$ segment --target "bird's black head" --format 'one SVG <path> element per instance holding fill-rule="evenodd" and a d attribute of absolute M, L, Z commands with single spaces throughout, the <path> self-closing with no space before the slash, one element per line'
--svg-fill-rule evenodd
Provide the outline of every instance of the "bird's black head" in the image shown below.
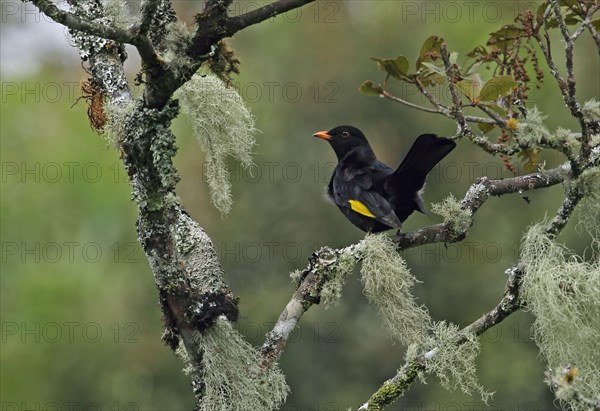
<path fill-rule="evenodd" d="M 360 151 L 363 155 L 374 156 L 371 148 L 364 134 L 358 129 L 356 127 L 343 125 L 336 127 L 328 131 L 323 131 L 315 133 L 313 136 L 327 140 L 334 150 L 339 160 L 342 160 L 350 151 Z M 354 150 L 358 148 L 359 150 Z"/>

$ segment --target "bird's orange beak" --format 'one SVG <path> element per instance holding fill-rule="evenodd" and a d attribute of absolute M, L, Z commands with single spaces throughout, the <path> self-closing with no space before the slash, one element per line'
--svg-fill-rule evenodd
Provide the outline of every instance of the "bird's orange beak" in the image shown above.
<path fill-rule="evenodd" d="M 331 139 L 331 135 L 330 135 L 325 131 L 321 131 L 314 134 L 312 135 L 315 137 L 327 140 L 329 140 Z"/>

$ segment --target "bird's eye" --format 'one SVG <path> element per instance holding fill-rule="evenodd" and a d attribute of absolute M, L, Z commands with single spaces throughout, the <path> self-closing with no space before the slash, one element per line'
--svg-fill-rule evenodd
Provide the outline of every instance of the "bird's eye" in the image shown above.
<path fill-rule="evenodd" d="M 349 137 L 350 133 L 348 131 L 344 131 L 341 133 L 342 137 Z"/>

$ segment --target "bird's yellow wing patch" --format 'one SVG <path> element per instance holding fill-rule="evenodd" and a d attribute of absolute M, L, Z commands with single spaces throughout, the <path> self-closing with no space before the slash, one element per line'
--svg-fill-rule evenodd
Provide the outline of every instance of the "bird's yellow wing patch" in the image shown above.
<path fill-rule="evenodd" d="M 352 210 L 358 213 L 371 218 L 376 218 L 376 216 L 361 202 L 357 200 L 347 200 L 350 205 Z"/>

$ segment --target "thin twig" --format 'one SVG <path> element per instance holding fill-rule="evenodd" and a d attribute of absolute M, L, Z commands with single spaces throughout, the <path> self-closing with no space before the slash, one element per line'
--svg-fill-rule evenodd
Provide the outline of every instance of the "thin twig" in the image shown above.
<path fill-rule="evenodd" d="M 437 99 L 426 89 L 418 78 L 415 79 L 415 84 L 421 93 L 429 100 L 431 104 L 438 108 L 442 111 L 449 113 L 451 108 L 443 104 Z"/>
<path fill-rule="evenodd" d="M 384 90 L 382 94 L 384 97 L 390 100 L 418 110 L 434 114 L 439 114 L 452 119 L 448 109 L 448 111 L 444 109 L 438 109 L 438 110 L 427 107 L 421 106 L 395 96 L 388 92 L 389 91 Z M 494 120 L 475 116 L 465 116 L 465 120 L 468 122 L 484 124 L 489 124 L 494 125 L 498 123 Z"/>
<path fill-rule="evenodd" d="M 482 104 L 477 104 L 477 107 L 486 114 L 493 119 L 494 119 L 494 124 L 496 124 L 502 128 L 505 129 L 507 128 L 506 124 L 507 120 L 486 106 Z"/>
<path fill-rule="evenodd" d="M 450 61 L 446 43 L 443 43 L 440 48 L 440 52 L 446 71 L 446 77 L 451 95 L 453 104 L 452 113 L 459 126 L 462 135 L 473 135 L 472 131 L 466 123 L 459 94 L 455 85 L 455 72 Z"/>
<path fill-rule="evenodd" d="M 235 32 L 273 17 L 315 1 L 316 0 L 280 0 L 255 9 L 239 16 L 229 18 L 228 20 L 229 30 L 233 30 Z"/>
<path fill-rule="evenodd" d="M 388 92 L 389 91 L 384 90 L 382 94 L 384 97 L 388 99 L 418 110 L 430 113 L 437 114 L 446 114 L 439 110 L 421 106 L 395 96 Z"/>
<path fill-rule="evenodd" d="M 587 12 L 586 15 L 579 28 L 571 35 L 570 40 L 571 42 L 575 42 L 578 38 L 585 30 L 587 28 L 591 25 L 591 20 L 593 16 L 600 8 L 600 3 L 598 2 L 593 5 L 590 8 Z"/>
<path fill-rule="evenodd" d="M 592 24 L 588 24 L 587 27 L 591 34 L 594 40 L 599 51 L 600 53 L 600 34 Z"/>
<path fill-rule="evenodd" d="M 549 47 L 541 48 L 546 60 L 559 84 L 563 97 L 573 116 L 579 121 L 582 134 L 581 154 L 585 159 L 589 154 L 589 137 L 588 126 L 582 112 L 579 104 L 576 99 L 576 83 L 574 75 L 573 49 L 574 43 L 569 32 L 560 8 L 560 0 L 550 0 L 562 35 L 565 41 L 565 50 L 567 78 L 566 83 L 559 75 L 551 56 Z M 538 44 L 540 42 L 538 35 Z"/>
<path fill-rule="evenodd" d="M 510 156 L 520 151 L 520 147 L 518 145 L 511 147 L 501 144 L 492 143 L 486 138 L 475 134 L 467 123 L 467 119 L 462 110 L 462 106 L 459 94 L 454 82 L 455 80 L 455 72 L 450 61 L 446 43 L 443 43 L 440 48 L 440 52 L 445 68 L 448 85 L 452 98 L 453 104 L 450 114 L 453 119 L 458 123 L 458 131 L 455 138 L 465 136 L 472 142 L 487 152 L 493 154 L 502 154 Z M 496 118 L 492 124 L 496 124 L 498 120 Z"/>

